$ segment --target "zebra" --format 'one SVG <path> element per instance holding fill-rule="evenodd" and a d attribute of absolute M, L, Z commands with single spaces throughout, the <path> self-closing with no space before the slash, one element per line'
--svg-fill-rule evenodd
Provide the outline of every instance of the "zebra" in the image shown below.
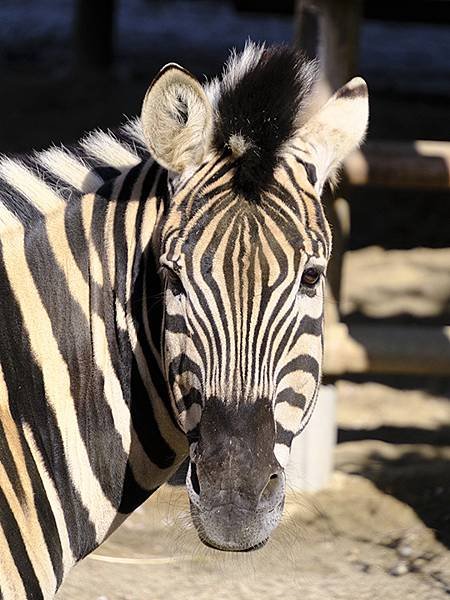
<path fill-rule="evenodd" d="M 364 80 L 355 77 L 318 110 L 312 110 L 317 67 L 290 47 L 249 44 L 239 53 L 233 51 L 221 76 L 202 84 L 187 70 L 172 62 L 161 70 L 147 90 L 140 118 L 129 121 L 117 132 L 94 131 L 72 148 L 54 147 L 20 158 L 0 158 L 0 599 L 51 599 L 72 566 L 96 548 L 189 457 L 186 485 L 194 524 L 201 541 L 215 549 L 230 551 L 252 550 L 264 544 L 281 519 L 285 493 L 285 470 L 293 438 L 302 431 L 313 410 L 321 375 L 324 281 L 332 238 L 319 197 L 346 155 L 364 139 L 368 117 L 368 91 Z"/>

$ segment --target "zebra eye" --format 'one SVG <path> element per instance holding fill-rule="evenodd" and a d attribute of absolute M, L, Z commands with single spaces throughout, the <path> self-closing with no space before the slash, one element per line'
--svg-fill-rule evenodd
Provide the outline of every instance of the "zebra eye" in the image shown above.
<path fill-rule="evenodd" d="M 176 271 L 170 268 L 166 267 L 166 271 L 168 278 L 170 288 L 175 296 L 185 295 L 185 290 L 183 284 L 179 275 Z"/>
<path fill-rule="evenodd" d="M 305 270 L 302 275 L 301 282 L 303 286 L 310 287 L 314 287 L 318 282 L 321 274 L 319 270 L 315 268 L 311 267 L 306 269 Z"/>

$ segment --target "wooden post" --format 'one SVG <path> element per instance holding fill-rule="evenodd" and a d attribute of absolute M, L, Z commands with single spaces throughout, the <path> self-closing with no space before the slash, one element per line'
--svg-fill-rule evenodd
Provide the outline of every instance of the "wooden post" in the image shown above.
<path fill-rule="evenodd" d="M 418 188 L 431 189 L 450 189 L 450 142 L 417 140 L 413 142 L 392 142 L 382 141 L 365 143 L 362 148 L 352 153 L 344 163 L 344 175 L 348 184 L 357 186 L 368 185 L 392 188 L 414 189 Z"/>
<path fill-rule="evenodd" d="M 73 35 L 77 66 L 83 70 L 102 70 L 111 66 L 113 59 L 113 41 L 115 0 L 76 0 L 75 14 Z"/>

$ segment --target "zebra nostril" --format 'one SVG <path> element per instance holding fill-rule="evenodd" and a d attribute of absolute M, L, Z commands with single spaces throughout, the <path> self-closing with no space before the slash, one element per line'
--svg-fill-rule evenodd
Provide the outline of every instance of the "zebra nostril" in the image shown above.
<path fill-rule="evenodd" d="M 195 463 L 191 461 L 190 467 L 191 473 L 190 472 L 191 478 L 192 488 L 197 495 L 200 495 L 200 486 L 198 478 L 197 471 Z"/>
<path fill-rule="evenodd" d="M 274 473 L 270 475 L 270 476 L 265 486 L 260 495 L 259 504 L 269 503 L 270 504 L 277 495 L 277 493 L 282 485 L 282 481 L 278 473 Z"/>

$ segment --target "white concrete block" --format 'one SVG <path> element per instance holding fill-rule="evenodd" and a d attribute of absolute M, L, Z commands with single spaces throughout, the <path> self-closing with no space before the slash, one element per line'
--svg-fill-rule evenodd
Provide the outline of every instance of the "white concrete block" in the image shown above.
<path fill-rule="evenodd" d="M 316 491 L 326 486 L 330 479 L 333 469 L 333 452 L 337 438 L 336 413 L 336 388 L 332 385 L 321 386 L 315 409 L 307 426 L 293 441 L 290 459 L 286 471 L 288 488 L 301 491 Z"/>

